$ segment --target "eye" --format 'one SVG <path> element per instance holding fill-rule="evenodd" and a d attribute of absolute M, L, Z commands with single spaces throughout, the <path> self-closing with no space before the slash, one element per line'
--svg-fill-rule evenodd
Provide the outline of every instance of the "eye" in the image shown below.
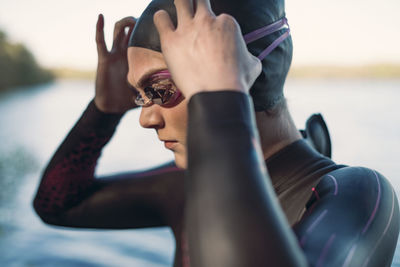
<path fill-rule="evenodd" d="M 161 79 L 152 79 L 144 89 L 144 96 L 141 98 L 145 98 L 141 101 L 149 100 L 147 101 L 152 103 L 167 107 L 170 107 L 174 105 L 179 97 L 182 95 L 175 85 L 171 79 L 167 78 Z"/>
<path fill-rule="evenodd" d="M 151 99 L 152 102 L 159 105 L 165 104 L 164 103 L 165 89 L 151 87 L 149 86 L 144 89 L 144 90 L 146 98 Z"/>
<path fill-rule="evenodd" d="M 159 84 L 154 88 L 152 89 L 154 90 L 152 93 L 153 98 L 152 98 L 154 103 L 156 103 L 160 105 L 166 105 L 174 103 L 176 99 L 176 95 L 178 91 L 176 87 L 171 83 L 162 83 L 164 84 Z"/>

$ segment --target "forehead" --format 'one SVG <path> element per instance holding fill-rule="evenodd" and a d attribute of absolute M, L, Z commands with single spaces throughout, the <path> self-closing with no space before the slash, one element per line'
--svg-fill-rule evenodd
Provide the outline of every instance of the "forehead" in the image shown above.
<path fill-rule="evenodd" d="M 144 48 L 138 47 L 129 47 L 127 51 L 128 66 L 129 68 L 127 78 L 128 80 L 133 86 L 138 87 L 138 84 L 141 79 L 151 73 L 153 73 L 163 69 L 168 69 L 164 59 L 162 53 L 152 50 Z"/>

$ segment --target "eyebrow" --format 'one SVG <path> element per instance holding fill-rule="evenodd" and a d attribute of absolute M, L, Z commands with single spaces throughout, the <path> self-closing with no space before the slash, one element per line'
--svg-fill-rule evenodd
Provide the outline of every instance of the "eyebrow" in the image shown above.
<path fill-rule="evenodd" d="M 143 75 L 142 76 L 137 83 L 137 85 L 135 86 L 131 85 L 129 81 L 130 80 L 127 80 L 128 84 L 135 88 L 143 88 L 148 81 L 151 76 L 156 73 L 166 69 L 167 68 L 154 68 L 149 70 Z"/>

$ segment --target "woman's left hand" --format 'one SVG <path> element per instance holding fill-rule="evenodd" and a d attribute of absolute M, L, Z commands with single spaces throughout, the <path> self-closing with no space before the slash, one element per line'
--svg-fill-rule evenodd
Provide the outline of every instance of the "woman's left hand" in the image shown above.
<path fill-rule="evenodd" d="M 162 50 L 169 70 L 176 85 L 188 99 L 194 94 L 203 91 L 231 90 L 247 93 L 249 89 L 261 72 L 261 61 L 249 53 L 243 39 L 239 25 L 231 15 L 223 14 L 216 16 L 211 9 L 209 0 L 175 0 L 177 11 L 178 27 L 174 26 L 167 12 L 162 9 L 154 14 L 154 22 L 159 32 Z"/>

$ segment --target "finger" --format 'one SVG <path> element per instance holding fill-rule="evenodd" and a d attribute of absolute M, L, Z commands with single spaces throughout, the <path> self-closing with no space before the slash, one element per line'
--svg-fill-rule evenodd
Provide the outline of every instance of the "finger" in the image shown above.
<path fill-rule="evenodd" d="M 178 23 L 181 22 L 183 22 L 194 17 L 193 1 L 196 1 L 194 0 L 175 0 L 174 3 L 176 7 L 177 13 L 177 17 Z"/>
<path fill-rule="evenodd" d="M 200 14 L 209 14 L 214 15 L 214 14 L 211 8 L 210 0 L 196 0 L 196 16 Z"/>
<path fill-rule="evenodd" d="M 125 17 L 116 23 L 114 27 L 114 31 L 113 38 L 114 42 L 119 41 L 120 41 L 124 34 L 125 33 L 124 30 L 127 26 L 134 26 L 136 22 L 135 18 L 133 17 Z"/>
<path fill-rule="evenodd" d="M 106 54 L 108 52 L 107 49 L 104 38 L 104 29 L 103 31 L 104 25 L 104 18 L 102 14 L 99 14 L 98 19 L 96 26 L 96 41 L 98 54 L 99 56 L 102 55 Z"/>
<path fill-rule="evenodd" d="M 175 30 L 175 26 L 174 26 L 168 13 L 164 10 L 158 10 L 154 15 L 153 20 L 159 34 L 161 43 L 162 45 L 164 40 L 166 35 L 167 35 Z"/>

